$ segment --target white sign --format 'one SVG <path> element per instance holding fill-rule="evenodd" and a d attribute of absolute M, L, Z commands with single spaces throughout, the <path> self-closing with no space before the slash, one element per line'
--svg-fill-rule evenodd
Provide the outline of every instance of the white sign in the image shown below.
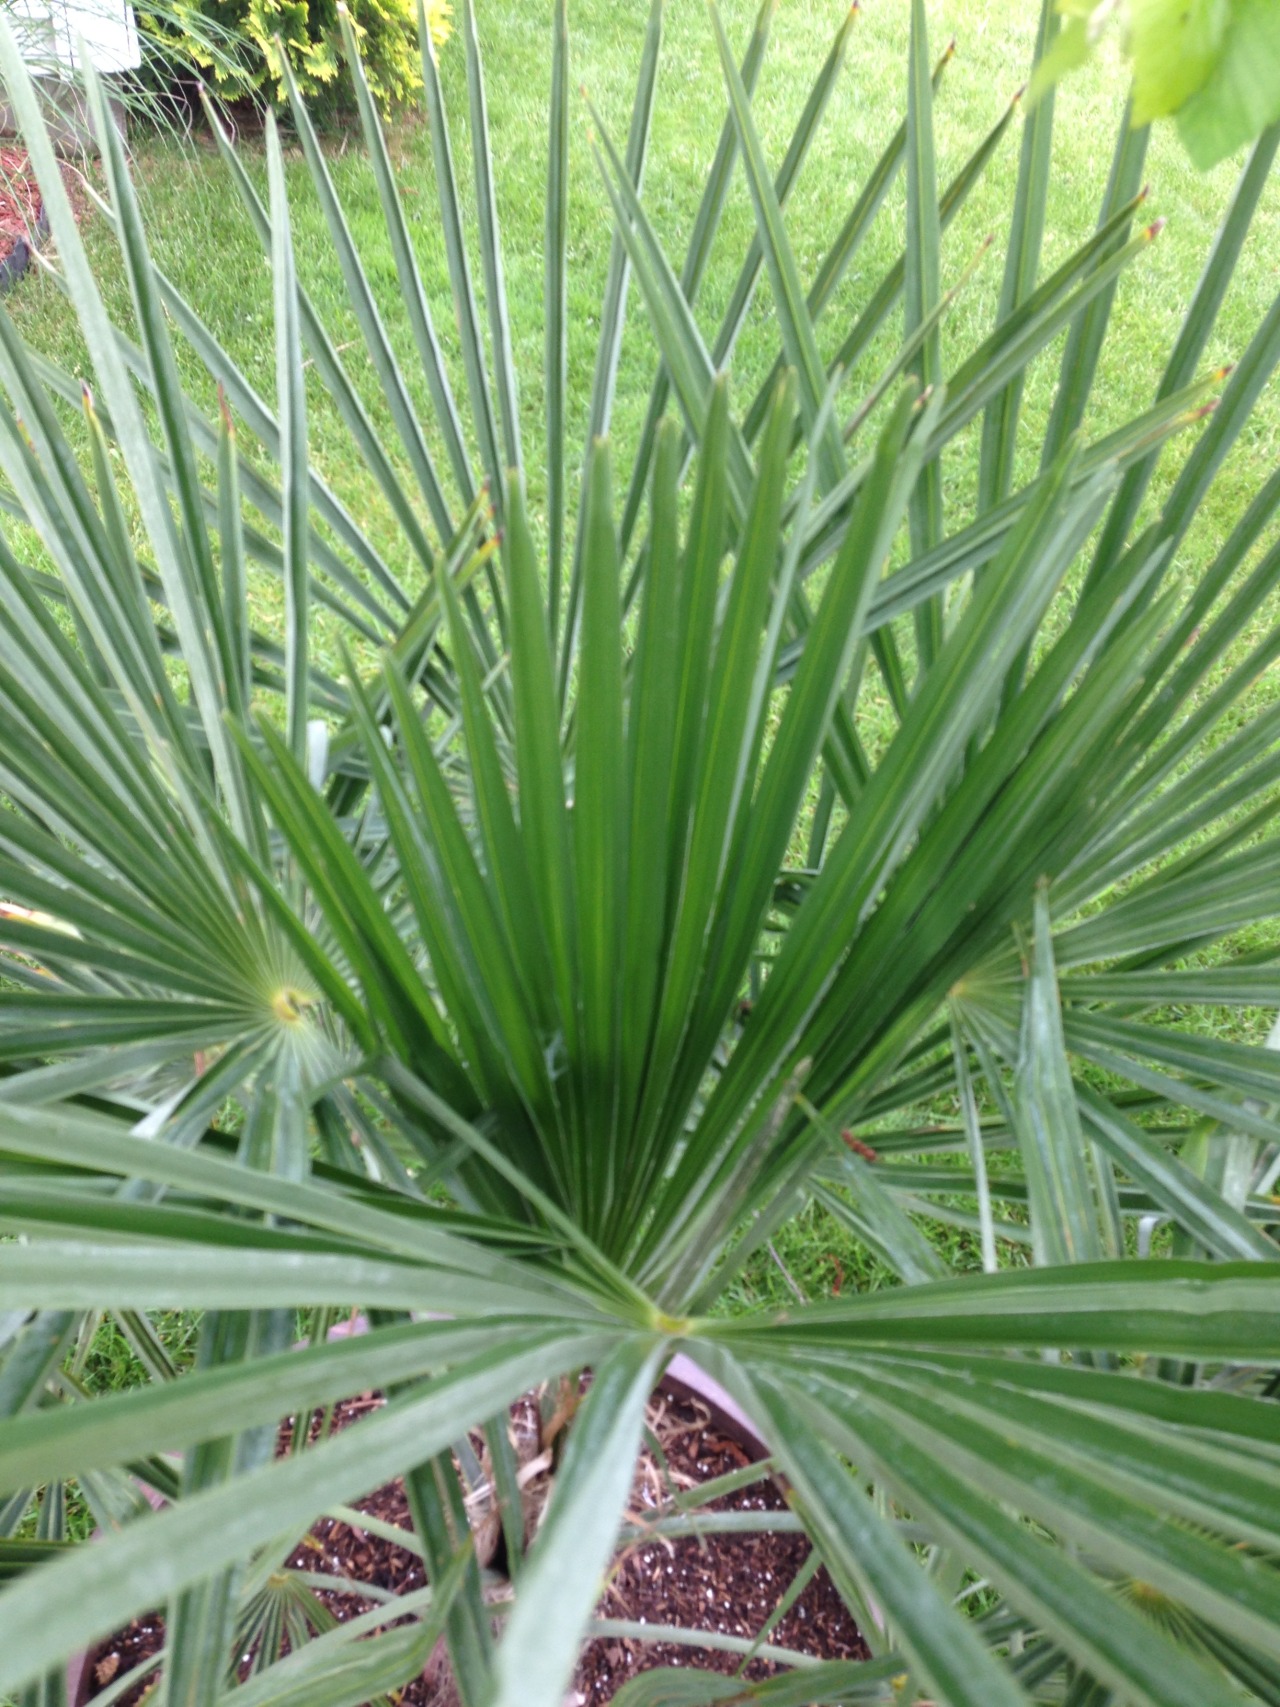
<path fill-rule="evenodd" d="M 82 44 L 89 59 L 99 72 L 114 73 L 136 68 L 142 60 L 133 11 L 127 0 L 2 0 L 8 19 L 30 70 L 36 75 L 62 76 L 79 68 L 78 44 Z"/>

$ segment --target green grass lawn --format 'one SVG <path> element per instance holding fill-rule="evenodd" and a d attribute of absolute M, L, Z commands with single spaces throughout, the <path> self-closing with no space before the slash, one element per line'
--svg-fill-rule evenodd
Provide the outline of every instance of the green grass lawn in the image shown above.
<path fill-rule="evenodd" d="M 543 0 L 481 7 L 496 174 L 532 497 L 540 497 L 543 185 L 549 76 L 548 7 Z M 157 259 L 267 395 L 272 391 L 270 281 L 256 241 L 212 147 L 139 139 L 134 150 Z M 1149 400 L 1235 176 L 1232 164 L 1204 177 L 1191 170 L 1166 126 L 1154 139 L 1149 162 L 1152 216 L 1169 221 L 1161 239 L 1122 280 L 1091 431 L 1131 416 Z M 790 203 L 789 226 L 802 271 L 811 272 L 905 108 L 906 0 L 876 0 L 855 23 L 842 78 Z M 724 111 L 721 76 L 701 0 L 670 0 L 644 200 L 679 264 Z M 954 34 L 959 51 L 944 80 L 937 107 L 940 182 L 946 182 L 1018 89 L 1030 63 L 1035 7 L 1031 0 L 929 5 L 935 52 Z M 1105 55 L 1062 90 L 1044 264 L 1064 256 L 1092 227 L 1123 105 L 1124 69 Z M 944 285 L 957 279 L 988 234 L 995 240 L 944 329 L 944 352 L 965 355 L 992 320 L 1017 161 L 1017 123 L 944 243 Z M 570 400 L 583 424 L 607 253 L 608 208 L 589 150 L 586 105 L 573 118 Z M 779 161 L 814 73 L 844 15 L 843 5 L 788 0 L 778 8 L 755 105 L 767 149 Z M 583 0 L 571 8 L 574 72 L 620 143 L 625 134 L 645 9 Z M 376 421 L 389 425 L 348 313 L 336 262 L 300 156 L 291 163 L 295 230 L 303 278 L 349 359 Z M 415 365 L 374 194 L 355 138 L 333 136 L 331 168 L 408 375 Z M 442 337 L 456 354 L 425 125 L 413 114 L 395 124 L 392 142 Z M 1280 190 L 1274 185 L 1224 312 L 1208 363 L 1231 361 L 1280 283 Z M 1280 440 L 1280 397 L 1273 385 L 1185 555 L 1190 573 L 1270 467 Z M 350 466 L 345 432 L 317 385 L 311 399 L 313 458 L 376 536 L 391 538 L 381 501 Z M 612 435 L 624 476 L 654 364 L 642 307 L 633 293 Z M 885 210 L 822 326 L 831 345 L 901 247 L 901 189 Z M 51 283 L 33 278 L 11 301 L 11 311 L 31 342 L 78 365 L 76 329 Z M 713 331 L 753 226 L 745 188 L 738 178 L 699 310 L 705 330 Z M 740 397 L 755 389 L 772 339 L 769 287 L 762 283 L 734 359 Z M 467 179 L 461 42 L 443 50 L 444 85 L 454 113 L 461 179 Z M 1028 425 L 1046 418 L 1057 365 L 1050 353 L 1035 368 L 1027 397 Z M 734 42 L 744 43 L 754 12 L 746 0 L 728 0 L 724 13 Z M 968 480 L 963 444 L 946 466 L 948 493 L 962 507 Z M 893 346 L 890 333 L 863 363 L 869 381 Z M 251 172 L 263 184 L 261 148 L 252 136 L 243 145 Z M 193 360 L 186 370 L 194 389 L 211 401 L 207 382 Z M 110 249 L 101 230 L 94 239 L 105 261 Z"/>
<path fill-rule="evenodd" d="M 547 0 L 492 0 L 481 8 L 492 134 L 531 497 L 541 503 L 542 232 L 549 64 Z M 135 139 L 136 164 L 156 258 L 267 397 L 273 391 L 270 283 L 266 265 L 221 163 L 208 143 Z M 1099 434 L 1148 404 L 1236 176 L 1237 162 L 1199 176 L 1166 126 L 1154 138 L 1148 162 L 1151 217 L 1168 221 L 1160 240 L 1123 276 L 1087 430 Z M 854 27 L 844 71 L 789 207 L 789 227 L 803 274 L 811 275 L 870 168 L 904 113 L 908 0 L 871 0 Z M 678 267 L 716 143 L 725 105 L 714 41 L 702 0 L 670 0 L 644 199 Z M 1030 0 L 932 0 L 928 9 L 935 53 L 955 34 L 958 48 L 936 103 L 940 181 L 945 184 L 1006 107 L 1029 70 L 1037 6 Z M 1093 227 L 1123 109 L 1124 67 L 1106 53 L 1061 90 L 1044 266 L 1063 258 Z M 944 243 L 943 285 L 956 281 L 988 235 L 993 244 L 943 330 L 944 356 L 965 356 L 992 324 L 1017 166 L 1018 121 Z M 610 229 L 606 199 L 590 153 L 586 105 L 574 113 L 570 331 L 572 443 L 583 434 Z M 845 12 L 835 0 L 781 0 L 754 105 L 771 161 L 779 162 L 815 72 Z M 585 87 L 619 144 L 625 133 L 645 20 L 644 6 L 578 0 L 571 7 L 574 79 Z M 302 160 L 294 149 L 289 166 L 300 271 L 388 442 L 392 436 Z M 1194 577 L 1275 464 L 1280 444 L 1280 387 L 1273 381 L 1182 551 L 1178 569 Z M 339 132 L 329 138 L 332 171 L 410 383 L 416 364 L 373 189 L 356 138 Z M 391 139 L 427 283 L 462 393 L 426 129 L 415 114 L 396 121 Z M 1280 182 L 1273 181 L 1220 319 L 1205 367 L 1233 360 L 1280 287 Z M 345 429 L 313 378 L 309 412 L 314 461 L 395 564 L 399 547 L 380 495 L 350 458 Z M 873 1273 L 820 1212 L 796 1220 L 778 1239 L 781 1258 L 809 1291 L 871 1279 Z M 903 208 L 898 187 L 821 326 L 827 352 L 901 248 Z M 656 358 L 634 293 L 613 426 L 620 482 L 625 481 Z M 53 283 L 34 277 L 10 301 L 10 310 L 28 340 L 73 367 L 82 365 L 75 327 Z M 712 335 L 754 226 L 746 192 L 739 176 L 697 312 Z M 762 281 L 735 358 L 737 396 L 750 397 L 774 350 L 769 287 Z M 1036 431 L 1052 405 L 1059 345 L 1040 359 L 1027 385 L 1024 478 L 1034 472 Z M 976 440 L 973 431 L 949 453 L 944 478 L 954 526 L 964 521 Z M 461 180 L 467 181 L 462 47 L 456 40 L 444 49 L 442 71 L 455 122 Z M 748 0 L 725 0 L 723 11 L 734 44 L 744 44 L 755 12 Z M 893 351 L 894 325 L 849 381 L 869 383 Z M 756 1293 L 786 1294 L 783 1276 L 766 1262 L 751 1271 Z M 279 594 L 274 582 L 258 577 L 259 618 L 269 625 Z M 211 405 L 211 382 L 192 358 L 183 370 L 194 392 Z M 112 280 L 106 229 L 90 215 L 89 238 Z M 260 140 L 242 142 L 253 178 L 266 182 Z M 1172 447 L 1152 495 L 1165 491 L 1183 451 Z M 108 293 L 127 319 L 127 292 L 117 276 Z M 1277 689 L 1262 679 L 1247 709 L 1258 709 Z M 430 415 L 425 385 L 414 384 L 424 419 Z"/>

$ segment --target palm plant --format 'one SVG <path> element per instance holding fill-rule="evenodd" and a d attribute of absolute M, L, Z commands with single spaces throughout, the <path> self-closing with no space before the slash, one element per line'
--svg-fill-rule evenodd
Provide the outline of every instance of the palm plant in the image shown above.
<path fill-rule="evenodd" d="M 1275 950 L 1236 937 L 1273 910 L 1276 710 L 1237 717 L 1241 694 L 1280 646 L 1257 616 L 1277 578 L 1275 477 L 1194 584 L 1173 575 L 1184 535 L 1280 356 L 1279 302 L 1227 376 L 1197 371 L 1280 138 L 1271 131 L 1250 157 L 1149 410 L 1099 441 L 1081 435 L 1118 277 L 1155 236 L 1137 231 L 1144 135 L 1123 128 L 1097 232 L 1054 272 L 1039 276 L 1053 104 L 1027 121 L 996 324 L 972 352 L 943 360 L 942 234 L 1003 138 L 1007 112 L 948 189 L 937 190 L 924 7 L 914 3 L 906 117 L 806 288 L 781 216 L 848 45 L 844 24 L 775 174 L 751 117 L 771 7 L 737 63 L 714 13 L 729 111 L 680 272 L 657 239 L 640 194 L 662 30 L 654 0 L 626 145 L 596 119 L 597 158 L 616 216 L 576 505 L 566 399 L 568 35 L 556 10 L 547 201 L 544 515 L 529 505 L 475 15 L 462 8 L 482 288 L 473 279 L 442 91 L 425 30 L 424 84 L 469 421 L 453 388 L 380 124 L 347 32 L 370 164 L 433 417 L 421 420 L 301 101 L 293 117 L 397 442 L 389 449 L 296 275 L 280 144 L 268 129 L 269 204 L 221 139 L 274 276 L 277 398 L 263 398 L 154 263 L 117 137 L 102 124 L 106 199 L 135 311 L 128 330 L 111 324 L 11 40 L 0 43 L 95 374 L 90 389 L 26 346 L 0 311 L 4 501 L 39 555 L 0 543 L 0 940 L 0 1232 L 0 1686 L 53 1700 L 64 1656 L 148 1606 L 166 1606 L 166 1701 L 360 1703 L 400 1687 L 444 1634 L 465 1703 L 558 1704 L 618 1535 L 649 1392 L 679 1348 L 756 1417 L 799 1514 L 876 1656 L 759 1685 L 638 1678 L 625 1699 L 1210 1704 L 1280 1700 L 1277 1456 L 1276 1055 L 1181 1023 L 1188 1008 L 1280 1006 Z M 316 1516 L 402 1475 L 431 1587 L 298 1645 L 319 1604 L 283 1562 Z M 876 1254 L 895 1283 L 824 1304 L 743 1314 L 733 1284 L 786 1218 L 816 1199 Z M 526 1548 L 504 1411 L 532 1386 L 591 1369 L 536 1540 Z M 308 461 L 305 349 L 399 531 L 383 551 Z M 621 505 L 607 441 L 629 285 L 642 295 L 659 362 Z M 500 1593 L 471 1555 L 455 1443 L 486 1424 L 512 1575 Z M 697 295 L 739 163 L 757 228 L 720 328 L 702 330 Z M 845 326 L 827 314 L 874 216 L 904 179 L 907 245 Z M 134 1392 L 87 1398 L 66 1352 L 109 1313 L 155 1376 Z M 742 409 L 722 371 L 763 273 L 779 330 L 776 371 Z M 386 1408 L 311 1449 L 274 1457 L 279 1420 L 378 1387 Z M 1020 432 L 1023 375 L 1065 329 L 1060 382 L 1042 443 Z M 147 1312 L 201 1310 L 199 1368 L 177 1377 Z M 175 327 L 222 387 L 215 420 L 180 385 Z M 67 1547 L 63 1488 L 73 1480 L 108 1534 L 92 1548 Z M 1162 445 L 1183 429 L 1197 435 L 1163 503 L 1143 505 Z M 283 633 L 256 626 L 246 588 L 256 570 L 283 582 Z M 922 1223 L 967 1227 L 984 1273 L 951 1267 Z M 322 605 L 346 636 L 340 676 L 315 654 L 310 617 Z M 974 443 L 975 499 L 961 511 L 940 472 Z M 904 331 L 878 372 L 858 363 L 900 304 Z M 995 1591 L 981 1617 L 956 1596 L 974 1571 Z M 357 1306 L 371 1331 L 329 1343 L 329 1322 Z"/>

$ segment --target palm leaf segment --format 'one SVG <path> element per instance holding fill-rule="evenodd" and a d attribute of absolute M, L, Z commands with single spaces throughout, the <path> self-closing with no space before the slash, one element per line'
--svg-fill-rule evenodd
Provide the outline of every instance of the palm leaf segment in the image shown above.
<path fill-rule="evenodd" d="M 1274 134 L 1251 157 L 1151 409 L 1102 441 L 1079 436 L 1117 278 L 1155 235 L 1133 232 L 1142 147 L 1124 132 L 1096 234 L 1047 277 L 1037 264 L 1049 159 L 1043 106 L 1027 134 L 998 323 L 963 360 L 944 352 L 940 240 L 1001 140 L 1008 113 L 939 194 L 930 110 L 941 76 L 914 8 L 907 117 L 806 288 L 782 216 L 850 40 L 843 26 L 776 174 L 751 118 L 769 10 L 738 65 L 716 21 L 729 110 L 683 268 L 670 265 L 640 196 L 662 28 L 654 5 L 626 147 L 597 119 L 597 160 L 616 221 L 576 512 L 566 421 L 567 30 L 556 18 L 547 229 L 546 518 L 530 507 L 475 17 L 463 16 L 484 312 L 465 245 L 444 92 L 430 48 L 423 71 L 461 362 L 454 387 L 376 113 L 356 69 L 361 118 L 410 330 L 434 410 L 422 423 L 303 105 L 293 115 L 396 440 L 389 451 L 294 270 L 282 158 L 269 134 L 267 206 L 224 138 L 225 157 L 273 265 L 278 395 L 263 399 L 153 262 L 115 133 L 103 127 L 108 203 L 135 309 L 130 335 L 110 325 L 22 71 L 4 49 L 96 374 L 91 394 L 24 344 L 1 313 L 5 503 L 20 524 L 0 556 L 9 620 L 0 633 L 4 1229 L 26 1237 L 0 1249 L 3 1522 L 17 1531 L 32 1489 L 75 1477 L 108 1520 L 139 1466 L 175 1503 L 94 1549 L 24 1573 L 0 1597 L 0 1688 L 34 1679 L 83 1639 L 168 1596 L 168 1688 L 210 1702 L 224 1686 L 202 1656 L 297 1620 L 263 1576 L 319 1509 L 403 1473 L 434 1585 L 423 1625 L 356 1645 L 337 1631 L 262 1676 L 354 1701 L 396 1687 L 444 1630 L 468 1701 L 557 1702 L 618 1526 L 645 1397 L 672 1343 L 683 1343 L 758 1416 L 825 1560 L 882 1658 L 829 1699 L 901 1699 L 902 1678 L 947 1701 L 1280 1699 L 1273 1416 L 1251 1373 L 1276 1361 L 1274 1055 L 1158 1023 L 1171 1006 L 1280 1006 L 1271 957 L 1204 954 L 1270 910 L 1273 713 L 1205 745 L 1277 645 L 1250 624 L 1275 582 L 1273 480 L 1194 587 L 1170 575 L 1191 519 L 1280 356 L 1280 305 L 1259 326 L 1153 521 L 1137 522 L 1161 444 L 1204 415 L 1198 364 L 1272 162 Z M 596 1377 L 497 1653 L 475 1566 L 452 1559 L 460 1508 L 448 1447 L 531 1385 L 588 1364 Z M 787 1214 L 816 1196 L 905 1283 L 846 1303 L 738 1320 L 704 1315 Z M 110 1310 L 142 1344 L 157 1304 L 204 1308 L 204 1371 L 109 1400 L 72 1404 L 61 1361 L 78 1325 Z M 383 550 L 309 464 L 304 350 L 335 401 L 386 510 Z M 641 294 L 661 363 L 622 505 L 607 440 L 629 286 Z M 898 176 L 906 179 L 909 244 L 845 327 L 828 325 L 837 287 Z M 378 1385 L 396 1397 L 357 1433 L 275 1464 L 268 1446 L 280 1415 Z M 757 228 L 718 330 L 694 312 L 733 173 L 743 169 Z M 742 414 L 721 372 L 763 272 L 779 326 L 778 367 Z M 1065 327 L 1068 354 L 1037 476 L 1015 488 L 1022 375 Z M 939 469 L 982 420 L 978 508 L 949 515 Z M 919 1218 L 972 1225 L 989 1275 L 953 1278 Z M 174 326 L 223 389 L 217 420 L 181 388 Z M 261 570 L 283 583 L 284 634 L 254 626 L 246 585 Z M 979 1619 L 948 1606 L 968 1566 L 1008 1597 Z M 363 1340 L 325 1346 L 327 1313 L 358 1302 L 377 1324 Z M 311 614 L 339 625 L 348 664 L 323 668 Z M 1171 1222 L 1176 1261 L 1132 1261 L 1131 1246 Z M 1195 1614 L 1153 1624 L 1132 1584 Z M 289 1353 L 295 1307 L 315 1311 L 313 1348 Z M 998 1272 L 998 1241 L 1036 1265 Z M 904 341 L 877 337 L 902 301 Z M 46 1496 L 43 1545 L 63 1532 Z"/>

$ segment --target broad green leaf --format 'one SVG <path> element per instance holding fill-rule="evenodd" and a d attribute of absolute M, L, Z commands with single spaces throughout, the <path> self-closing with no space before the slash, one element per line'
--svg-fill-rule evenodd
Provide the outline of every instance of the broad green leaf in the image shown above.
<path fill-rule="evenodd" d="M 1129 17 L 1130 45 L 1134 60 L 1134 123 L 1143 125 L 1156 118 L 1172 115 L 1205 83 L 1219 59 L 1234 7 L 1234 0 L 1191 0 L 1188 4 L 1171 5 L 1168 0 L 1131 0 Z"/>
<path fill-rule="evenodd" d="M 1280 119 L 1280 18 L 1267 0 L 1232 0 L 1217 55 L 1200 87 L 1176 109 L 1180 137 L 1195 164 L 1205 170 Z"/>
<path fill-rule="evenodd" d="M 1246 1538 L 1261 1547 L 1272 1547 L 1279 1518 L 1269 1468 L 1224 1450 L 1222 1442 L 1192 1437 L 1115 1413 L 1069 1407 L 998 1382 L 987 1388 L 975 1380 L 964 1393 L 965 1380 L 940 1372 L 936 1389 L 929 1389 L 918 1369 L 901 1382 L 907 1405 L 918 1394 L 925 1414 L 937 1418 L 941 1407 L 1008 1435 L 1009 1443 L 1042 1453 L 1047 1447 L 1069 1459 L 1083 1475 L 1115 1486 L 1119 1495 L 1175 1512 L 1190 1524 Z M 892 1385 L 898 1383 L 898 1371 L 885 1359 L 877 1372 Z"/>

